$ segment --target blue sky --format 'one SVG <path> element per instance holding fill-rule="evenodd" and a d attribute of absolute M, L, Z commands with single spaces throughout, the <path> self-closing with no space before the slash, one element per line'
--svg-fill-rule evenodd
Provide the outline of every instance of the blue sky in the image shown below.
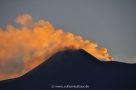
<path fill-rule="evenodd" d="M 0 3 L 0 27 L 4 27 L 6 24 L 13 23 L 13 20 L 19 15 L 27 13 L 31 14 L 34 18 L 36 20 L 42 18 L 43 18 L 50 21 L 56 28 L 61 28 L 65 31 L 67 32 L 71 32 L 75 34 L 80 35 L 84 38 L 92 41 L 98 43 L 99 46 L 108 48 L 109 53 L 117 60 L 127 62 L 134 62 L 134 57 L 136 57 L 136 47 L 135 49 L 136 43 L 135 37 L 136 31 L 136 1 L 134 0 L 1 0 Z"/>

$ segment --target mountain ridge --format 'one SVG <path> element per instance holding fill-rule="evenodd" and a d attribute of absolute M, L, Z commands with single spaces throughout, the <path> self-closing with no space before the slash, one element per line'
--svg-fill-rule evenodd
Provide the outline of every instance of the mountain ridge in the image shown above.
<path fill-rule="evenodd" d="M 101 90 L 99 89 L 106 90 L 136 90 L 135 84 L 136 82 L 136 73 L 135 68 L 136 70 L 136 65 L 134 64 L 130 64 L 118 62 L 114 62 L 112 61 L 108 62 L 104 61 L 100 61 L 96 58 L 88 53 L 82 49 L 78 50 L 67 50 L 59 52 L 55 54 L 46 61 L 35 68 L 29 72 L 22 76 L 18 78 L 10 80 L 6 80 L 2 82 L 0 82 L 0 89 L 3 90 L 12 90 L 10 89 L 17 90 L 26 90 L 30 89 L 35 90 L 50 90 L 52 85 L 88 85 L 90 86 L 90 90 Z"/>

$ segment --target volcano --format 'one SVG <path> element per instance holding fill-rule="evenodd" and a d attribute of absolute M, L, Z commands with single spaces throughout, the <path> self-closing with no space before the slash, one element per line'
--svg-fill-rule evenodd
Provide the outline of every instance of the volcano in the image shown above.
<path fill-rule="evenodd" d="M 99 60 L 82 49 L 78 50 L 69 50 L 61 51 L 55 54 L 43 63 L 24 75 L 18 78 L 6 80 L 0 82 L 0 90 L 49 90 L 55 88 L 59 88 L 57 89 L 64 88 L 70 89 L 73 88 L 95 90 L 136 90 L 136 64 L 130 64 L 112 61 L 108 61 L 108 62 Z"/>

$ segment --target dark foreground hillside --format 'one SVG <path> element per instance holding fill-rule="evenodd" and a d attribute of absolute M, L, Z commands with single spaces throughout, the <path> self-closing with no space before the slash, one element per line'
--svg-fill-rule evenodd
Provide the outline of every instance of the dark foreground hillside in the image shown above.
<path fill-rule="evenodd" d="M 106 62 L 97 60 L 96 58 L 89 54 L 85 51 L 81 49 L 79 50 L 68 50 L 56 53 L 56 54 L 40 65 L 31 71 L 21 77 L 15 79 L 2 81 L 0 83 L 0 90 L 43 90 L 58 89 L 63 88 L 62 90 L 65 88 L 69 89 L 74 88 L 82 89 L 87 90 L 85 89 L 92 90 L 136 90 L 136 64 L 129 64 L 117 62 Z"/>

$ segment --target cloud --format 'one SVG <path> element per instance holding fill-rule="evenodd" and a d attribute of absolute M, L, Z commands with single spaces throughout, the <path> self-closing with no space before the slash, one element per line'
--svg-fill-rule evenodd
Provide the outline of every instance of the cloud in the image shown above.
<path fill-rule="evenodd" d="M 28 14 L 23 14 L 25 15 L 21 15 L 15 19 L 16 23 L 20 24 L 21 25 L 17 28 L 12 25 L 7 25 L 6 27 L 7 29 L 5 30 L 1 28 L 0 31 L 0 68 L 0 80 L 5 79 L 13 77 L 19 76 L 29 71 L 44 61 L 55 53 L 62 50 L 69 49 L 79 49 L 81 48 L 85 50 L 96 57 L 96 58 L 101 59 L 107 60 L 111 60 L 111 56 L 108 53 L 106 48 L 104 48 L 98 49 L 97 46 L 99 46 L 95 43 L 93 43 L 88 40 L 84 40 L 81 36 L 72 34 L 73 33 L 67 32 L 63 32 L 63 30 L 61 29 L 55 29 L 52 24 L 48 21 L 43 20 L 43 19 L 36 22 L 33 22 L 32 20 L 32 16 Z"/>
<path fill-rule="evenodd" d="M 31 23 L 32 23 L 32 16 L 28 14 L 23 14 L 25 15 L 21 15 L 15 19 L 16 23 L 23 25 L 27 25 Z"/>
<path fill-rule="evenodd" d="M 127 57 L 123 56 L 125 57 L 118 56 L 114 56 L 111 58 L 115 61 L 125 62 L 124 61 L 127 63 L 136 63 L 136 57 Z"/>

